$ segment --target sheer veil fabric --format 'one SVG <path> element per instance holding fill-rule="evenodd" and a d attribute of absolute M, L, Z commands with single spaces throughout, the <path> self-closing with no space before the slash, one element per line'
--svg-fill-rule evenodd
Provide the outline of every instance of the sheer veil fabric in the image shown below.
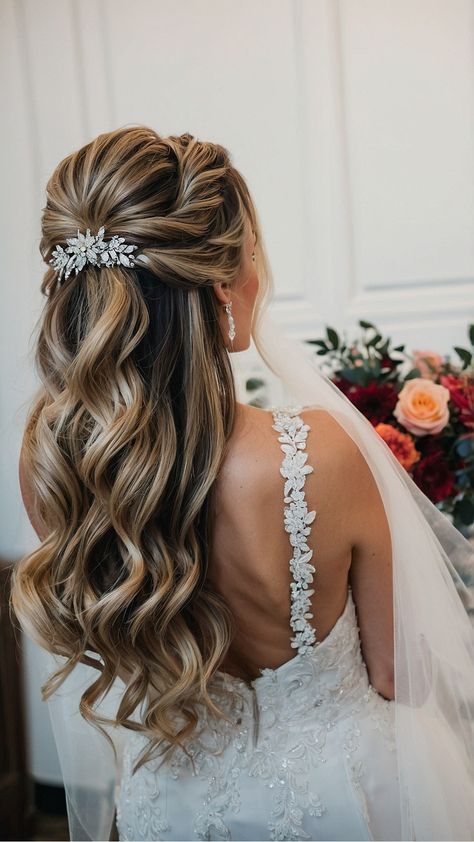
<path fill-rule="evenodd" d="M 372 472 L 382 498 L 392 537 L 395 689 L 395 724 L 402 840 L 474 840 L 474 599 L 458 571 L 474 571 L 474 548 L 417 487 L 367 420 L 318 368 L 305 345 L 284 335 L 267 311 L 261 316 L 259 328 L 261 356 L 297 404 L 304 407 L 319 407 L 330 413 L 360 448 Z M 48 701 L 66 792 L 71 840 L 108 840 L 114 814 L 114 789 L 120 778 L 121 754 L 130 731 L 106 726 L 116 750 L 116 757 L 102 735 L 82 718 L 78 709 L 81 693 L 98 677 L 95 668 L 80 663 Z M 124 685 L 118 679 L 98 708 L 98 712 L 113 717 Z M 47 664 L 48 675 L 63 659 L 50 655 Z"/>

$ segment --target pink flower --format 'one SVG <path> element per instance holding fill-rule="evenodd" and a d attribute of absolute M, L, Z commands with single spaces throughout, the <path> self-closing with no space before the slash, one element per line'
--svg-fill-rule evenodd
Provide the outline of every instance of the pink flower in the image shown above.
<path fill-rule="evenodd" d="M 420 436 L 439 433 L 447 424 L 449 420 L 449 413 L 448 402 L 451 394 L 446 387 L 435 383 L 428 379 L 422 378 L 414 378 L 406 381 L 398 396 L 397 404 L 394 410 L 394 415 L 401 425 L 414 434 Z"/>
<path fill-rule="evenodd" d="M 421 377 L 433 380 L 436 380 L 444 361 L 442 356 L 435 352 L 430 350 L 415 350 L 413 353 L 413 366 L 419 369 Z"/>

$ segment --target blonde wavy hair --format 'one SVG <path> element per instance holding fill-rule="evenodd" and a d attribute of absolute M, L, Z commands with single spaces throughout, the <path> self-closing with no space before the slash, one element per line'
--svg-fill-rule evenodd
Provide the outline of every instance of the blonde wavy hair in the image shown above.
<path fill-rule="evenodd" d="M 211 716 L 227 716 L 208 694 L 209 683 L 225 656 L 236 629 L 226 598 L 212 590 L 206 578 L 214 486 L 234 423 L 236 397 L 231 365 L 219 322 L 219 306 L 211 285 L 222 280 L 234 285 L 241 264 L 248 218 L 257 236 L 256 255 L 259 288 L 252 335 L 258 347 L 258 318 L 272 293 L 272 281 L 257 212 L 247 187 L 224 147 L 186 135 L 163 137 L 148 127 L 136 126 L 105 133 L 62 160 L 47 183 L 40 250 L 47 262 L 55 245 L 88 228 L 94 232 L 104 225 L 107 237 L 117 234 L 138 246 L 135 268 L 89 266 L 59 285 L 55 271 L 49 265 L 40 288 L 47 299 L 40 317 L 34 362 L 42 384 L 27 415 L 23 451 L 40 518 L 49 532 L 39 547 L 16 563 L 10 605 L 24 628 L 44 648 L 68 659 L 42 686 L 43 700 L 52 695 L 79 661 L 96 667 L 100 676 L 80 698 L 80 714 L 101 730 L 103 719 L 93 710 L 122 670 L 130 676 L 113 722 L 147 735 L 150 745 L 136 769 L 161 747 L 164 761 L 192 735 L 198 722 L 197 704 L 204 705 Z M 140 722 L 131 717 L 142 701 L 146 705 Z M 176 728 L 175 713 L 184 716 L 184 726 Z"/>

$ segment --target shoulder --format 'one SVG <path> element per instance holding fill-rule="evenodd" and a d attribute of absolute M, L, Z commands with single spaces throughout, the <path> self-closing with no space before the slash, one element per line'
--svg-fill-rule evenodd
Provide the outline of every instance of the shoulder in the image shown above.
<path fill-rule="evenodd" d="M 302 419 L 309 427 L 306 443 L 306 449 L 309 455 L 309 462 L 313 459 L 315 463 L 331 472 L 332 477 L 335 482 L 340 481 L 343 487 L 347 487 L 347 483 L 353 478 L 359 474 L 364 462 L 362 455 L 357 445 L 345 429 L 329 411 L 319 407 L 304 407 L 299 414 Z"/>
<path fill-rule="evenodd" d="M 341 505 L 345 504 L 346 518 L 360 524 L 360 517 L 361 510 L 380 513 L 381 501 L 373 474 L 359 446 L 345 429 L 329 411 L 319 408 L 307 407 L 299 414 L 312 430 L 308 433 L 307 442 L 308 460 L 311 465 L 311 458 L 322 472 L 327 488 L 333 488 Z M 363 519 L 367 522 L 367 516 Z"/>
<path fill-rule="evenodd" d="M 361 454 L 353 440 L 331 413 L 320 407 L 307 406 L 302 408 L 297 414 L 309 428 L 305 443 L 306 449 L 315 449 L 334 458 L 349 458 L 360 459 Z M 245 442 L 248 447 L 242 448 L 243 452 L 251 453 L 262 448 L 270 452 L 275 451 L 275 440 L 278 444 L 278 434 L 274 429 L 274 417 L 271 409 L 263 409 L 243 404 L 237 404 L 236 421 L 231 439 L 229 443 L 231 449 L 233 445 L 241 445 Z M 283 405 L 274 409 L 285 410 Z"/>
<path fill-rule="evenodd" d="M 313 439 L 323 437 L 325 441 L 329 440 L 332 443 L 344 448 L 344 452 L 348 452 L 352 450 L 357 450 L 356 446 L 353 440 L 333 415 L 329 411 L 319 407 L 308 406 L 310 407 L 303 407 L 299 414 L 303 421 L 309 425 L 314 432 Z"/>
<path fill-rule="evenodd" d="M 279 476 L 280 465 L 285 455 L 278 439 L 279 433 L 273 428 L 274 420 L 272 410 L 258 408 L 238 403 L 234 429 L 228 444 L 220 478 L 228 480 L 228 489 L 238 494 L 252 485 L 254 491 L 258 485 L 262 494 L 267 488 L 271 493 L 275 486 L 275 476 Z M 305 450 L 308 455 L 307 464 L 313 466 L 326 485 L 327 493 L 331 485 L 336 494 L 339 487 L 347 489 L 348 475 L 354 476 L 360 468 L 361 456 L 355 443 L 331 414 L 322 408 L 309 406 L 301 409 L 297 414 L 309 428 L 305 443 Z M 282 404 L 279 409 L 285 408 Z"/>

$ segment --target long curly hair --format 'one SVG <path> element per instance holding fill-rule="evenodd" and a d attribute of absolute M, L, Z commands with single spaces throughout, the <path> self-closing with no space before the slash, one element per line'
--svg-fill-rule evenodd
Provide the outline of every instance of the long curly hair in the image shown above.
<path fill-rule="evenodd" d="M 113 722 L 147 735 L 150 744 L 136 769 L 161 747 L 164 761 L 193 734 L 198 721 L 197 705 L 203 705 L 212 716 L 227 716 L 208 694 L 209 684 L 229 648 L 235 628 L 226 598 L 212 590 L 206 578 L 214 486 L 234 424 L 236 395 L 231 365 L 219 322 L 218 302 L 211 286 L 218 281 L 236 282 L 243 253 L 246 220 L 250 219 L 257 237 L 256 252 L 259 287 L 252 333 L 258 348 L 258 320 L 272 293 L 272 279 L 258 215 L 243 177 L 233 166 L 226 148 L 188 135 L 162 137 L 150 128 L 136 125 L 103 134 L 60 162 L 47 184 L 40 250 L 47 263 L 55 247 L 80 230 L 106 228 L 107 238 L 117 234 L 138 246 L 135 266 L 86 267 L 61 283 L 49 262 L 40 290 L 47 297 L 39 320 L 34 362 L 41 384 L 28 413 L 24 437 L 25 466 L 35 497 L 39 516 L 49 532 L 39 547 L 16 563 L 10 605 L 23 627 L 42 647 L 67 659 L 42 686 L 43 699 L 50 697 L 79 662 L 95 666 L 99 676 L 80 698 L 80 714 L 101 730 L 104 720 L 93 709 L 122 671 L 129 676 Z M 146 706 L 139 721 L 133 714 L 142 703 Z M 184 725 L 176 728 L 176 712 L 184 717 Z"/>

